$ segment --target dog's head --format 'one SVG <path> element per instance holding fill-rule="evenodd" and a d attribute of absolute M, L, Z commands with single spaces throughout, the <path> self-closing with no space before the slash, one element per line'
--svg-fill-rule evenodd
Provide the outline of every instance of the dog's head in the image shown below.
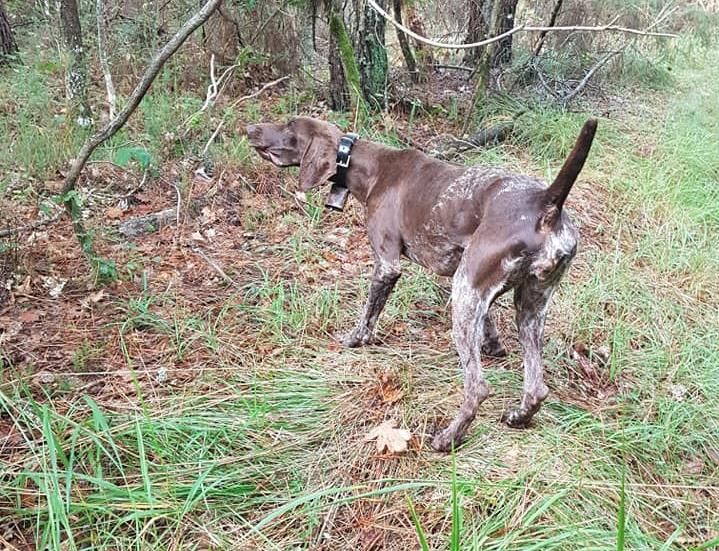
<path fill-rule="evenodd" d="M 336 173 L 336 152 L 342 133 L 338 127 L 326 122 L 306 117 L 298 117 L 285 124 L 265 123 L 246 126 L 246 132 L 251 146 L 265 159 L 280 167 L 300 166 L 300 189 L 307 190 L 325 182 Z"/>

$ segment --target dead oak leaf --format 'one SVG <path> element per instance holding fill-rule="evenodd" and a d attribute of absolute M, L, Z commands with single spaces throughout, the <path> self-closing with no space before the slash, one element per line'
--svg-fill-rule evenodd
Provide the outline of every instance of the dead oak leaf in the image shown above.
<path fill-rule="evenodd" d="M 100 290 L 87 296 L 86 298 L 81 301 L 81 307 L 85 309 L 91 309 L 94 303 L 96 304 L 105 298 L 105 293 L 103 289 Z"/>
<path fill-rule="evenodd" d="M 408 443 L 412 436 L 409 430 L 401 429 L 397 429 L 397 420 L 388 420 L 371 430 L 364 438 L 365 443 L 376 439 L 376 450 L 381 453 L 387 450 L 391 453 L 401 453 L 407 451 Z"/>

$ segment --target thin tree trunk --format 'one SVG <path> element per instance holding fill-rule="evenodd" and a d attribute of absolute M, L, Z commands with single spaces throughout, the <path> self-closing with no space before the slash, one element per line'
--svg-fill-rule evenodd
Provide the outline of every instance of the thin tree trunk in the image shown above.
<path fill-rule="evenodd" d="M 96 8 L 98 47 L 99 58 L 105 81 L 109 108 L 109 119 L 115 118 L 116 108 L 116 94 L 106 50 L 105 43 L 107 34 L 105 24 L 105 4 L 104 0 L 96 0 Z"/>
<path fill-rule="evenodd" d="M 87 96 L 87 85 L 88 77 L 87 62 L 82 37 L 82 33 L 78 9 L 76 0 L 60 0 L 60 16 L 66 47 L 71 55 L 71 61 L 66 77 L 66 92 L 74 110 L 78 115 L 77 124 L 84 127 L 92 125 L 92 113 Z"/>
<path fill-rule="evenodd" d="M 464 42 L 468 44 L 478 42 L 487 36 L 488 26 L 487 18 L 489 14 L 487 14 L 487 0 L 468 0 L 468 20 L 466 36 Z M 462 63 L 473 68 L 479 59 L 481 48 L 471 48 L 466 51 Z"/>
<path fill-rule="evenodd" d="M 497 34 L 502 34 L 513 29 L 518 1 L 519 0 L 500 0 L 498 28 L 496 30 Z M 512 58 L 512 54 L 513 34 L 504 38 L 497 43 L 493 63 L 495 67 L 509 63 Z"/>
<path fill-rule="evenodd" d="M 337 27 L 342 23 L 341 16 L 335 12 L 330 12 L 330 32 L 328 58 L 330 77 L 330 106 L 333 110 L 340 111 L 348 111 L 350 108 L 350 96 L 346 76 L 342 64 L 340 45 L 339 29 Z"/>
<path fill-rule="evenodd" d="M 3 0 L 0 0 L 0 65 L 7 63 L 10 58 L 15 55 L 18 51 L 17 43 L 4 6 Z"/>
<path fill-rule="evenodd" d="M 386 90 L 388 74 L 388 62 L 385 44 L 385 19 L 368 4 L 365 4 L 361 15 L 358 33 L 358 42 L 356 49 L 361 80 L 362 93 L 370 108 L 374 110 L 384 109 L 386 105 Z M 384 9 L 386 4 L 385 0 L 378 0 L 378 4 Z"/>
<path fill-rule="evenodd" d="M 397 36 L 407 69 L 413 82 L 417 82 L 418 80 L 417 64 L 415 56 L 406 34 L 398 29 L 396 29 Z M 396 21 L 402 24 L 402 0 L 393 0 L 394 16 Z"/>
<path fill-rule="evenodd" d="M 557 18 L 563 4 L 563 0 L 557 0 L 555 4 L 548 23 L 547 27 L 554 27 L 556 23 Z M 549 31 L 545 30 L 540 32 L 539 36 L 533 51 L 533 57 L 537 57 L 541 51 L 547 35 Z"/>

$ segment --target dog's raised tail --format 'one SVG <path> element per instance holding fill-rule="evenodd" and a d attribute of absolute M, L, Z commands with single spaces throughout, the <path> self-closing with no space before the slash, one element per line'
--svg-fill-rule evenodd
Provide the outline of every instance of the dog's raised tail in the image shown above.
<path fill-rule="evenodd" d="M 558 214 L 561 210 L 566 199 L 570 191 L 583 167 L 591 147 L 597 127 L 597 120 L 593 118 L 589 118 L 584 124 L 573 149 L 553 182 L 546 192 L 546 204 L 554 213 Z"/>

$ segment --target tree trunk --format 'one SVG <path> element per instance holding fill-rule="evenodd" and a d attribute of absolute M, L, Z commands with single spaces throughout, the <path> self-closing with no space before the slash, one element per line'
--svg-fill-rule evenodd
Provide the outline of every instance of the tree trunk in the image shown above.
<path fill-rule="evenodd" d="M 466 134 L 470 123 L 474 115 L 476 106 L 483 103 L 489 89 L 490 73 L 497 43 L 493 42 L 481 48 L 481 54 L 478 61 L 475 79 L 475 87 L 468 111 L 464 122 L 462 134 Z M 503 0 L 490 0 L 492 3 L 491 12 L 485 36 L 496 35 L 496 30 L 499 25 L 500 6 Z"/>
<path fill-rule="evenodd" d="M 361 81 L 362 93 L 370 109 L 379 110 L 386 108 L 386 89 L 388 74 L 388 62 L 385 44 L 385 19 L 373 9 L 369 4 L 365 4 L 361 16 L 358 28 L 358 42 L 356 50 Z M 384 9 L 386 4 L 386 0 L 378 0 L 378 4 Z"/>
<path fill-rule="evenodd" d="M 488 9 L 492 3 L 487 0 L 468 0 L 468 11 L 469 15 L 468 19 L 467 32 L 464 42 L 468 44 L 478 42 L 482 40 L 487 36 L 488 30 L 488 20 L 489 16 Z M 479 58 L 480 52 L 480 48 L 467 49 L 462 62 L 467 66 L 474 67 Z"/>
<path fill-rule="evenodd" d="M 350 96 L 347 81 L 342 64 L 340 49 L 339 29 L 337 27 L 342 23 L 340 15 L 334 12 L 330 14 L 330 32 L 328 58 L 330 77 L 330 107 L 336 111 L 348 111 L 350 107 Z"/>
<path fill-rule="evenodd" d="M 11 56 L 17 53 L 18 50 L 13 31 L 6 13 L 3 0 L 0 0 L 0 65 L 7 63 Z"/>
<path fill-rule="evenodd" d="M 561 10 L 563 4 L 563 0 L 557 0 L 552 11 L 547 27 L 553 27 L 555 26 L 558 15 Z M 540 32 L 539 36 L 534 48 L 532 57 L 537 57 L 540 53 L 547 35 L 548 31 L 546 30 Z"/>
<path fill-rule="evenodd" d="M 352 46 L 349 41 L 342 17 L 335 8 L 330 13 L 330 38 L 328 59 L 330 67 L 330 107 L 336 111 L 349 111 L 350 107 L 350 91 L 347 82 L 347 77 L 342 62 L 342 49 L 343 45 L 351 49 Z M 351 53 L 354 61 L 354 53 Z"/>
<path fill-rule="evenodd" d="M 71 55 L 70 65 L 66 77 L 66 91 L 68 99 L 71 103 L 73 110 L 77 115 L 77 124 L 85 127 L 92 125 L 92 114 L 87 97 L 87 83 L 88 77 L 87 62 L 83 45 L 82 34 L 78 9 L 76 0 L 60 0 L 60 18 L 66 47 Z"/>
<path fill-rule="evenodd" d="M 396 29 L 397 36 L 407 69 L 413 82 L 417 82 L 418 80 L 417 64 L 415 56 L 406 34 L 398 29 Z M 402 24 L 402 0 L 393 0 L 394 15 L 395 19 L 398 23 Z"/>
<path fill-rule="evenodd" d="M 413 39 L 413 44 L 417 62 L 419 80 L 424 81 L 428 80 L 429 76 L 433 69 L 434 65 L 434 59 L 431 49 L 421 42 Z M 407 25 L 412 31 L 421 36 L 427 36 L 423 26 L 421 18 L 417 14 L 413 5 L 406 5 L 405 7 L 407 18 Z"/>
<path fill-rule="evenodd" d="M 514 26 L 516 12 L 518 0 L 500 0 L 498 28 L 496 30 L 497 34 L 502 34 L 511 30 Z M 513 34 L 504 38 L 497 43 L 493 62 L 493 66 L 497 67 L 510 62 L 512 58 L 512 50 Z"/>

